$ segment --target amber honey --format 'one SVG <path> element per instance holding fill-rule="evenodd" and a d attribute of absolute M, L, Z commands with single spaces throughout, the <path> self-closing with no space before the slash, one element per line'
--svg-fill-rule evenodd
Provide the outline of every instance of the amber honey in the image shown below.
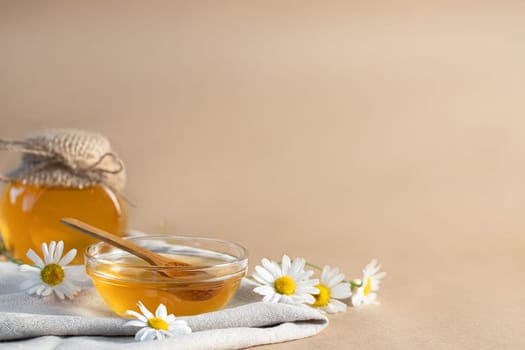
<path fill-rule="evenodd" d="M 86 270 L 92 279 L 95 287 L 106 303 L 113 311 L 122 316 L 130 317 L 124 313 L 128 310 L 137 310 L 137 302 L 141 301 L 149 310 L 155 310 L 160 303 L 164 304 L 167 308 L 168 312 L 177 315 L 193 315 L 216 310 L 223 308 L 235 293 L 245 272 L 229 267 L 220 268 L 214 273 L 207 272 L 194 275 L 181 272 L 179 276 L 169 277 L 153 269 L 140 259 L 128 255 L 121 257 L 110 256 L 115 265 L 109 264 L 100 265 L 87 263 Z M 213 266 L 222 262 L 214 259 L 180 256 L 170 256 L 179 261 L 183 261 L 194 266 Z M 131 269 L 125 266 L 133 266 Z M 141 264 L 144 268 L 140 269 Z"/>
<path fill-rule="evenodd" d="M 122 236 L 126 228 L 127 215 L 125 203 L 114 193 L 105 186 L 99 185 L 83 189 L 54 187 L 41 187 L 33 185 L 26 185 L 19 182 L 13 182 L 6 185 L 0 204 L 0 229 L 6 250 L 13 257 L 27 263 L 32 263 L 26 256 L 26 252 L 31 248 L 40 254 L 41 244 L 46 242 L 63 240 L 66 251 L 75 247 L 78 252 L 73 264 L 83 264 L 83 252 L 86 247 L 96 242 L 96 240 L 65 226 L 60 223 L 60 219 L 66 217 L 74 217 L 108 231 Z"/>

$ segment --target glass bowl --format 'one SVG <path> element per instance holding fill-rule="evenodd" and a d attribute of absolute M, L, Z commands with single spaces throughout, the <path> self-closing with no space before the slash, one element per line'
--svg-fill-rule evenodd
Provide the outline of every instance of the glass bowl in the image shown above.
<path fill-rule="evenodd" d="M 160 303 L 166 305 L 168 312 L 177 315 L 193 315 L 217 310 L 223 308 L 235 293 L 248 268 L 247 249 L 235 243 L 218 239 L 201 237 L 170 235 L 146 235 L 126 238 L 145 248 L 170 258 L 187 263 L 189 266 L 152 266 L 141 259 L 113 246 L 103 242 L 96 243 L 88 247 L 85 252 L 85 262 L 86 272 L 91 278 L 98 293 L 115 313 L 125 317 L 126 310 L 138 310 L 136 305 L 139 300 L 150 310 L 155 310 Z"/>

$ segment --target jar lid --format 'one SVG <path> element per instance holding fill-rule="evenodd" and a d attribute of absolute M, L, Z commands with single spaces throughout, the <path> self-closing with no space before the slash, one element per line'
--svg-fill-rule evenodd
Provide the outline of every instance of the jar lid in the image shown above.
<path fill-rule="evenodd" d="M 125 185 L 126 175 L 124 163 L 111 148 L 109 140 L 104 136 L 97 133 L 73 129 L 52 129 L 30 135 L 20 141 L 10 141 L 0 140 L 0 150 L 16 151 L 23 153 L 21 165 L 6 176 L 9 181 L 19 181 L 40 186 L 76 188 L 83 188 L 103 184 L 117 191 L 122 191 Z"/>

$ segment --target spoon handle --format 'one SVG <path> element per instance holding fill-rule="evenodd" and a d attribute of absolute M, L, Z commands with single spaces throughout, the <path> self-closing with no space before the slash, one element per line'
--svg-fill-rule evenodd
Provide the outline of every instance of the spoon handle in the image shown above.
<path fill-rule="evenodd" d="M 181 261 L 170 259 L 142 247 L 129 240 L 127 240 L 74 218 L 61 218 L 61 223 L 78 231 L 100 240 L 125 251 L 144 260 L 153 266 L 170 267 L 186 267 L 191 265 Z M 224 282 L 220 281 L 213 284 L 207 284 L 211 287 L 199 287 L 191 288 L 192 283 L 188 282 L 187 286 L 176 290 L 175 294 L 183 300 L 198 301 L 207 300 L 216 296 L 222 289 Z M 185 279 L 192 281 L 198 280 L 200 281 L 215 277 L 205 272 L 194 272 L 175 269 L 162 269 L 158 272 L 170 278 L 178 278 L 180 281 Z"/>
<path fill-rule="evenodd" d="M 61 223 L 76 230 L 128 252 L 144 260 L 150 264 L 156 266 L 161 266 L 172 265 L 174 260 L 166 258 L 142 247 L 129 240 L 124 239 L 118 236 L 105 231 L 101 229 L 90 225 L 74 218 L 61 218 Z M 187 265 L 187 264 L 181 262 L 181 265 Z"/>

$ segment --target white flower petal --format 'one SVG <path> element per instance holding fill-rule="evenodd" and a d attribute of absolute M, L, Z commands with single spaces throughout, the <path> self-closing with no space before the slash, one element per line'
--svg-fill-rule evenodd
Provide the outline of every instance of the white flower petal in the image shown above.
<path fill-rule="evenodd" d="M 164 333 L 163 332 L 159 330 L 155 330 L 155 338 L 159 340 L 163 340 L 165 337 Z"/>
<path fill-rule="evenodd" d="M 141 336 L 140 341 L 146 341 L 155 340 L 156 338 L 156 334 L 155 330 L 150 328 L 146 328 L 147 331 Z"/>
<path fill-rule="evenodd" d="M 298 295 L 292 295 L 288 296 L 289 302 L 295 304 L 301 304 L 303 303 L 312 304 L 315 302 L 315 298 L 312 295 L 308 294 L 302 294 Z"/>
<path fill-rule="evenodd" d="M 330 294 L 332 298 L 341 299 L 349 298 L 350 297 L 352 293 L 351 292 L 350 283 L 341 283 L 330 289 Z"/>
<path fill-rule="evenodd" d="M 297 276 L 297 280 L 301 281 L 308 280 L 314 273 L 314 271 L 310 270 L 305 270 L 307 271 L 303 271 Z"/>
<path fill-rule="evenodd" d="M 347 305 L 337 300 L 331 300 L 327 306 L 325 307 L 325 311 L 329 313 L 333 313 L 342 312 L 346 311 L 347 307 Z"/>
<path fill-rule="evenodd" d="M 41 288 L 43 291 L 44 286 L 41 284 L 40 279 L 39 281 L 27 289 L 27 292 L 29 295 L 34 294 L 40 295 L 38 294 L 40 293 L 36 291 L 39 291 Z"/>
<path fill-rule="evenodd" d="M 46 265 L 51 263 L 51 259 L 48 248 L 48 246 L 45 242 L 41 244 L 41 249 L 43 253 L 44 257 L 44 261 L 45 265 Z"/>
<path fill-rule="evenodd" d="M 296 287 L 296 293 L 299 294 L 312 294 L 316 295 L 319 294 L 319 289 L 315 287 L 306 286 Z"/>
<path fill-rule="evenodd" d="M 281 295 L 276 293 L 268 295 L 266 295 L 263 299 L 263 301 L 267 302 L 276 303 L 280 301 L 281 297 Z"/>
<path fill-rule="evenodd" d="M 64 243 L 62 240 L 58 242 L 56 249 L 54 253 L 54 261 L 57 262 L 61 259 L 63 252 L 64 247 Z"/>
<path fill-rule="evenodd" d="M 322 281 L 320 282 L 328 286 L 330 282 L 334 277 L 335 276 L 339 274 L 339 269 L 336 267 L 332 268 L 328 265 L 323 268 L 323 273 L 320 280 Z"/>
<path fill-rule="evenodd" d="M 63 269 L 65 273 L 65 275 L 69 280 L 82 283 L 85 283 L 90 281 L 89 277 L 85 272 L 85 268 L 81 265 L 70 265 L 68 266 L 63 266 Z"/>
<path fill-rule="evenodd" d="M 140 300 L 137 304 L 138 305 L 140 310 L 144 316 L 148 319 L 153 318 L 154 316 L 144 305 Z"/>
<path fill-rule="evenodd" d="M 49 263 L 56 263 L 55 256 L 56 243 L 55 241 L 51 241 L 49 245 Z"/>
<path fill-rule="evenodd" d="M 263 282 L 260 283 L 267 284 L 273 284 L 275 280 L 275 278 L 269 271 L 265 269 L 260 266 L 256 266 L 255 268 L 256 272 L 254 275 L 254 278 L 256 274 L 257 275 L 257 279 Z"/>
<path fill-rule="evenodd" d="M 154 333 L 151 328 L 147 327 L 145 327 L 141 329 L 135 334 L 135 340 L 140 341 L 150 340 L 154 338 L 153 337 Z"/>
<path fill-rule="evenodd" d="M 43 261 L 40 256 L 39 256 L 31 249 L 29 249 L 26 254 L 27 257 L 36 265 L 40 268 L 43 268 L 45 265 Z"/>
<path fill-rule="evenodd" d="M 362 298 L 361 296 L 357 294 L 353 294 L 351 300 L 352 305 L 355 307 L 356 307 L 360 306 L 362 302 Z"/>
<path fill-rule="evenodd" d="M 36 267 L 24 264 L 19 266 L 19 271 L 22 272 L 28 272 L 40 274 L 41 269 L 40 269 Z"/>
<path fill-rule="evenodd" d="M 273 301 L 275 294 L 267 294 L 269 295 L 265 295 L 262 300 L 264 302 L 275 302 Z"/>
<path fill-rule="evenodd" d="M 177 335 L 175 330 L 174 332 L 173 332 L 169 330 L 156 330 L 161 333 L 162 333 L 163 336 L 167 338 L 175 337 Z"/>
<path fill-rule="evenodd" d="M 75 257 L 77 253 L 77 250 L 75 249 L 71 249 L 58 263 L 59 265 L 64 266 L 69 264 Z"/>
<path fill-rule="evenodd" d="M 131 320 L 122 325 L 125 327 L 131 326 L 136 327 L 143 327 L 147 326 L 147 323 L 144 322 L 139 320 Z"/>
<path fill-rule="evenodd" d="M 59 288 L 69 299 L 72 299 L 83 289 L 78 286 L 74 285 L 71 280 L 65 280 L 60 284 L 55 287 L 55 288 Z"/>
<path fill-rule="evenodd" d="M 344 280 L 345 276 L 343 273 L 339 273 L 338 269 L 337 268 L 332 271 L 333 272 L 335 272 L 329 276 L 328 280 L 325 280 L 324 282 L 327 286 L 331 288 L 340 283 Z"/>
<path fill-rule="evenodd" d="M 187 327 L 188 325 L 186 321 L 178 319 L 174 321 L 169 323 L 170 329 L 173 328 L 173 329 L 177 328 L 181 327 L 179 328 Z"/>
<path fill-rule="evenodd" d="M 135 311 L 131 310 L 127 310 L 125 313 L 126 315 L 130 315 L 135 317 L 139 320 L 147 324 L 148 320 L 148 319 L 141 314 Z"/>
<path fill-rule="evenodd" d="M 256 272 L 255 271 L 252 275 L 252 276 L 255 281 L 256 282 L 260 284 L 265 285 L 270 284 Z"/>
<path fill-rule="evenodd" d="M 188 334 L 192 333 L 191 329 L 186 322 L 187 321 L 179 320 L 175 326 L 171 327 L 168 331 L 171 335 L 172 336 L 176 336 Z"/>
<path fill-rule="evenodd" d="M 282 296 L 281 301 L 290 304 L 299 304 L 303 303 L 305 299 L 303 294 L 291 294 L 293 295 L 286 296 Z"/>
<path fill-rule="evenodd" d="M 370 293 L 364 298 L 363 303 L 367 305 L 374 304 L 378 304 L 378 302 L 376 300 L 377 294 L 375 293 Z"/>
<path fill-rule="evenodd" d="M 40 284 L 42 285 L 39 285 L 35 292 L 37 295 L 41 296 L 43 292 L 46 288 L 46 285 L 44 284 Z"/>
<path fill-rule="evenodd" d="M 277 278 L 282 276 L 283 274 L 281 269 L 277 263 L 269 260 L 265 258 L 262 259 L 262 264 L 265 269 L 272 274 L 274 278 L 272 279 L 274 280 Z"/>
<path fill-rule="evenodd" d="M 254 292 L 261 295 L 268 295 L 274 293 L 275 293 L 275 289 L 267 285 L 263 285 L 265 286 L 259 286 L 255 288 L 254 287 Z"/>
<path fill-rule="evenodd" d="M 164 321 L 167 317 L 167 310 L 165 305 L 160 303 L 155 312 L 155 316 L 158 318 L 162 318 Z"/>
<path fill-rule="evenodd" d="M 294 304 L 296 303 L 292 297 L 290 296 L 280 294 L 276 294 L 276 298 L 278 303 Z"/>
<path fill-rule="evenodd" d="M 295 279 L 299 279 L 299 277 L 303 272 L 305 265 L 305 260 L 300 258 L 295 258 L 297 259 L 294 259 L 288 272 L 287 275 Z"/>
<path fill-rule="evenodd" d="M 283 275 L 288 275 L 288 270 L 290 269 L 291 263 L 290 259 L 288 255 L 283 255 L 281 263 L 282 265 L 282 267 L 281 267 Z"/>
<path fill-rule="evenodd" d="M 321 283 L 327 285 L 327 281 L 329 280 L 329 276 L 331 269 L 330 271 L 330 266 L 326 265 L 325 265 L 322 270 L 321 276 L 320 279 Z"/>
<path fill-rule="evenodd" d="M 374 279 L 379 280 L 380 280 L 386 276 L 388 274 L 385 272 L 379 272 L 381 273 L 377 273 L 372 276 Z"/>
<path fill-rule="evenodd" d="M 68 280 L 64 280 L 61 284 L 55 287 L 55 289 L 58 289 L 66 295 L 69 299 L 73 299 L 73 298 L 81 289 L 73 284 L 69 281 Z"/>
<path fill-rule="evenodd" d="M 338 273 L 332 277 L 328 283 L 329 287 L 333 287 L 341 283 L 342 283 L 345 278 L 345 275 L 342 273 Z"/>
<path fill-rule="evenodd" d="M 370 284 L 370 290 L 373 291 L 378 291 L 379 289 L 380 284 L 380 280 L 376 280 L 372 278 L 371 277 Z"/>
<path fill-rule="evenodd" d="M 53 287 L 47 286 L 43 286 L 45 287 L 41 293 L 41 295 L 45 297 L 49 295 L 53 292 Z"/>
<path fill-rule="evenodd" d="M 318 279 L 313 279 L 307 280 L 309 279 L 304 279 L 302 280 L 297 281 L 297 284 L 303 286 L 308 286 L 312 287 L 320 283 Z"/>
<path fill-rule="evenodd" d="M 23 290 L 28 291 L 28 289 L 31 289 L 38 285 L 42 283 L 39 277 L 37 278 L 36 276 L 27 279 L 21 282 L 19 286 L 20 290 Z M 31 294 L 33 293 L 28 293 Z"/>
<path fill-rule="evenodd" d="M 56 295 L 57 295 L 59 299 L 63 300 L 65 299 L 65 295 L 59 288 L 55 288 L 54 291 Z"/>
<path fill-rule="evenodd" d="M 373 259 L 370 263 L 366 265 L 363 271 L 363 274 L 367 276 L 367 277 L 372 275 L 379 271 L 379 270 L 381 266 L 379 265 L 377 265 L 377 260 L 375 259 Z"/>
<path fill-rule="evenodd" d="M 177 332 L 174 330 L 175 331 L 165 330 L 158 330 L 158 332 L 162 333 L 163 336 L 167 338 L 169 338 L 177 336 Z M 182 335 L 181 333 L 180 335 Z"/>

